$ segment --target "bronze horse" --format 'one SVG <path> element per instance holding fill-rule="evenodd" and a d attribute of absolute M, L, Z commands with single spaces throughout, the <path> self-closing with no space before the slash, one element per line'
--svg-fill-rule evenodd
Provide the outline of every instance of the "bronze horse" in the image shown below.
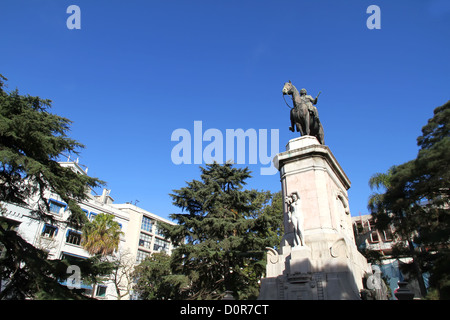
<path fill-rule="evenodd" d="M 317 109 L 313 105 L 317 103 L 318 96 L 314 99 L 310 96 L 306 95 L 306 90 L 302 88 L 302 95 L 290 81 L 285 83 L 282 91 L 283 95 L 291 95 L 294 106 L 290 112 L 290 117 L 291 125 L 290 130 L 300 132 L 300 136 L 307 135 L 314 136 L 318 139 L 319 143 L 324 144 L 324 131 L 318 116 Z"/>

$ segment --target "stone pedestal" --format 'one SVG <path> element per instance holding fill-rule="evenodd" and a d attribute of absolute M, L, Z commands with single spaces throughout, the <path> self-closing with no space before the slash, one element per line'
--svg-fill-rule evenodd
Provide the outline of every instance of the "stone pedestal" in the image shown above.
<path fill-rule="evenodd" d="M 292 249 L 291 253 L 288 259 L 288 266 L 289 274 L 304 274 L 311 273 L 312 270 L 311 265 L 311 249 L 306 246 L 297 247 Z"/>
<path fill-rule="evenodd" d="M 371 269 L 365 258 L 358 252 L 355 244 L 349 207 L 347 191 L 351 183 L 328 147 L 320 144 L 314 136 L 304 136 L 289 141 L 286 151 L 275 156 L 274 164 L 280 172 L 283 199 L 295 192 L 299 195 L 299 209 L 302 215 L 304 245 L 300 246 L 294 242 L 294 228 L 288 216 L 289 207 L 285 203 L 284 212 L 284 221 L 285 233 L 279 250 L 268 248 L 266 277 L 262 279 L 260 295 L 260 299 L 329 299 L 360 299 L 360 291 L 363 287 L 362 280 L 366 272 L 371 273 Z"/>

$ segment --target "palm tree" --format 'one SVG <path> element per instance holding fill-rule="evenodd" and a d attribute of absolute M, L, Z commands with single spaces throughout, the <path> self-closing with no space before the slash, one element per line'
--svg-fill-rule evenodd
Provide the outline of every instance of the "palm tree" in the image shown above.
<path fill-rule="evenodd" d="M 369 182 L 369 186 L 372 190 L 375 189 L 379 190 L 382 189 L 386 190 L 390 187 L 391 183 L 392 174 L 395 169 L 395 166 L 391 166 L 386 173 L 376 173 L 370 177 Z M 368 202 L 368 206 L 369 210 L 373 213 L 378 211 L 383 202 L 384 193 L 379 193 L 375 192 L 370 195 Z"/>
<path fill-rule="evenodd" d="M 102 214 L 97 215 L 92 221 L 85 224 L 82 235 L 82 245 L 90 254 L 95 255 L 107 256 L 117 251 L 120 240 L 120 236 L 124 234 L 120 229 L 120 225 L 114 220 L 114 216 L 110 214 Z"/>

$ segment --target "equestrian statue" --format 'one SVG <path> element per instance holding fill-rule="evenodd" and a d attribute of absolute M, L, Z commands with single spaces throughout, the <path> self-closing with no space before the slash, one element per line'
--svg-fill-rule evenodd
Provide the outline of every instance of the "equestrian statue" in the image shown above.
<path fill-rule="evenodd" d="M 291 95 L 294 106 L 290 111 L 290 117 L 291 125 L 288 129 L 293 132 L 300 132 L 300 136 L 307 135 L 313 136 L 318 139 L 319 143 L 324 144 L 324 131 L 319 119 L 317 108 L 315 106 L 317 102 L 320 92 L 315 99 L 308 95 L 306 89 L 301 89 L 300 93 L 290 81 L 285 83 L 282 91 L 283 95 Z"/>

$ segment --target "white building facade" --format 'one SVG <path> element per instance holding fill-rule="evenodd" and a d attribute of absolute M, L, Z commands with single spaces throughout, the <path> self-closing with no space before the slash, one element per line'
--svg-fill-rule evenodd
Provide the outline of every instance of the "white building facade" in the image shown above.
<path fill-rule="evenodd" d="M 122 232 L 117 252 L 107 259 L 118 261 L 120 266 L 107 280 L 93 286 L 81 284 L 81 288 L 85 289 L 85 294 L 96 299 L 114 300 L 119 299 L 129 299 L 132 294 L 132 286 L 133 280 L 131 276 L 134 267 L 154 252 L 159 252 L 163 251 L 170 254 L 173 247 L 170 241 L 163 236 L 158 226 L 163 222 L 174 225 L 174 223 L 136 206 L 131 204 L 114 204 L 113 198 L 109 195 L 110 190 L 103 189 L 102 195 L 93 196 L 89 190 L 87 199 L 78 203 L 90 221 L 98 214 L 109 214 L 114 216 L 114 220 L 119 224 Z M 85 259 L 91 256 L 81 245 L 81 230 L 77 230 L 67 226 L 65 222 L 70 214 L 66 204 L 57 194 L 47 193 L 45 197 L 49 200 L 50 213 L 55 218 L 55 223 L 51 224 L 42 221 L 33 216 L 32 211 L 34 204 L 31 198 L 28 207 L 7 203 L 1 203 L 6 210 L 4 216 L 11 228 L 17 231 L 21 237 L 34 246 L 48 252 L 48 259 L 56 259 L 69 258 L 76 264 L 77 259 Z M 61 166 L 70 167 L 78 173 L 88 175 L 76 162 L 60 162 Z M 73 273 L 69 272 L 68 278 Z"/>

